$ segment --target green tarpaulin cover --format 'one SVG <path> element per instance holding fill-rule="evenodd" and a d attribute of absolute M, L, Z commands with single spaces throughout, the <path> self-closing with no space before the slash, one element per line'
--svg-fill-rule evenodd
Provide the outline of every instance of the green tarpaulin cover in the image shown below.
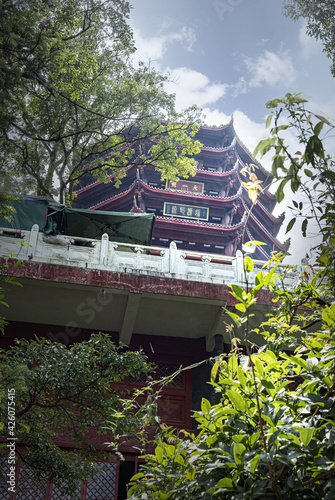
<path fill-rule="evenodd" d="M 4 219 L 0 219 L 0 227 L 9 227 L 14 229 L 29 230 L 34 224 L 38 224 L 40 230 L 48 234 L 61 234 L 93 239 L 101 239 L 102 234 L 107 233 L 111 241 L 147 245 L 151 245 L 152 234 L 155 218 L 154 214 L 143 214 L 120 212 L 113 212 L 67 208 L 61 205 L 50 204 L 44 200 L 35 200 L 30 197 L 23 197 L 23 201 L 12 202 L 16 212 L 13 220 L 9 222 Z"/>
<path fill-rule="evenodd" d="M 17 201 L 13 201 L 9 204 L 16 210 L 10 221 L 0 218 L 0 227 L 16 229 L 29 231 L 34 224 L 38 224 L 41 231 L 44 227 L 46 220 L 48 207 L 48 203 L 45 201 L 22 197 L 17 196 L 17 198 L 22 198 Z"/>

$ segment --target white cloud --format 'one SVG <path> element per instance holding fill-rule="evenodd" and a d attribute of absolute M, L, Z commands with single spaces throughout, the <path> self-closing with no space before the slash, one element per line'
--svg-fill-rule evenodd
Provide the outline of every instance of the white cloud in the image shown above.
<path fill-rule="evenodd" d="M 247 83 L 245 77 L 240 77 L 237 83 L 235 84 L 230 85 L 231 96 L 236 97 L 242 94 L 246 94 L 247 92 Z"/>
<path fill-rule="evenodd" d="M 274 86 L 280 84 L 286 87 L 291 85 L 297 77 L 297 73 L 294 66 L 288 51 L 280 51 L 277 53 L 268 51 L 264 51 L 262 55 L 257 58 L 246 57 L 245 62 L 247 69 L 252 76 L 249 82 L 250 87 L 258 87 L 264 84 L 271 86 Z"/>
<path fill-rule="evenodd" d="M 244 113 L 239 110 L 235 110 L 233 114 L 234 127 L 238 136 L 243 143 L 249 150 L 252 153 L 259 141 L 268 136 L 268 129 L 265 128 L 265 121 L 262 123 L 258 123 L 252 120 Z M 220 111 L 218 109 L 212 110 L 205 108 L 204 110 L 206 124 L 210 126 L 216 126 L 225 125 L 230 121 L 231 117 Z"/>
<path fill-rule="evenodd" d="M 246 114 L 239 110 L 238 110 L 233 113 L 234 119 L 234 126 L 237 133 L 239 137 L 244 144 L 249 150 L 252 154 L 259 141 L 267 137 L 269 133 L 269 130 L 265 128 L 265 122 L 261 123 L 258 123 L 250 119 Z M 268 166 L 264 164 L 265 168 L 268 168 Z"/>
<path fill-rule="evenodd" d="M 196 38 L 195 33 L 193 28 L 188 28 L 185 26 L 179 30 L 153 37 L 144 37 L 139 29 L 135 28 L 133 30 L 134 37 L 137 50 L 133 58 L 136 61 L 142 61 L 147 62 L 148 60 L 155 61 L 161 60 L 168 48 L 169 44 L 178 43 L 184 47 L 188 51 L 192 51 Z"/>
<path fill-rule="evenodd" d="M 165 83 L 165 87 L 167 92 L 176 94 L 176 106 L 178 110 L 184 109 L 194 104 L 200 107 L 215 103 L 225 95 L 228 85 L 223 83 L 212 83 L 206 75 L 202 73 L 186 67 L 179 67 L 181 68 L 172 69 L 166 68 L 170 75 L 170 81 Z"/>
<path fill-rule="evenodd" d="M 181 30 L 180 35 L 180 39 L 184 44 L 187 51 L 191 52 L 196 41 L 196 37 L 195 32 L 193 28 L 188 28 L 184 26 Z"/>

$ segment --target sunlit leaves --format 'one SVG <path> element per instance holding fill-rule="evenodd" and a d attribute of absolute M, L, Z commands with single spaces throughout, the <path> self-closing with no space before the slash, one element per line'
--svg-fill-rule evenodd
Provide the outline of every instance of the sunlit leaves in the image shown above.
<path fill-rule="evenodd" d="M 313 436 L 315 428 L 305 428 L 300 431 L 300 439 L 304 446 L 308 446 Z"/>
<path fill-rule="evenodd" d="M 275 139 L 271 137 L 271 138 L 264 139 L 260 141 L 258 145 L 256 147 L 253 153 L 253 156 L 257 156 L 259 153 L 261 157 L 265 155 L 268 151 L 270 151 L 272 147 L 275 143 Z"/>
<path fill-rule="evenodd" d="M 241 443 L 235 443 L 233 451 L 234 457 L 236 464 L 241 464 L 243 456 L 246 450 L 246 447 Z"/>
<path fill-rule="evenodd" d="M 328 325 L 326 326 L 332 327 L 335 323 L 335 304 L 333 304 L 329 306 L 324 308 L 322 312 L 322 317 L 323 321 Z"/>
<path fill-rule="evenodd" d="M 332 136 L 334 126 L 327 118 L 322 115 L 311 112 L 306 108 L 307 97 L 298 93 L 287 93 L 286 95 L 268 102 L 267 107 L 273 111 L 267 121 L 267 125 L 271 127 L 269 137 L 262 140 L 255 149 L 255 154 L 263 155 L 271 150 L 272 155 L 272 173 L 275 178 L 276 192 L 276 198 L 277 202 L 283 202 L 288 189 L 299 197 L 304 197 L 304 203 L 293 200 L 293 207 L 288 207 L 294 212 L 287 225 L 286 233 L 294 229 L 295 233 L 307 238 L 307 229 L 314 220 L 323 243 L 318 247 L 317 256 L 318 263 L 333 268 L 334 258 L 332 243 L 335 222 L 334 211 L 334 203 L 335 159 L 325 151 L 328 144 L 327 138 Z M 301 5 L 306 4 L 315 6 L 317 2 L 310 2 L 306 0 L 300 0 L 294 3 Z M 290 135 L 295 136 L 295 142 L 299 142 L 299 148 L 291 145 Z M 335 285 L 335 277 L 334 272 L 328 277 Z M 301 224 L 296 223 L 300 218 Z"/>
<path fill-rule="evenodd" d="M 229 317 L 236 316 L 239 327 L 244 333 L 245 347 L 234 345 L 232 351 L 214 359 L 211 381 L 217 399 L 215 404 L 203 397 L 200 411 L 193 414 L 200 433 L 188 441 L 178 439 L 175 447 L 183 458 L 177 462 L 165 443 L 169 437 L 168 433 L 159 438 L 156 444 L 164 450 L 162 465 L 151 462 L 150 454 L 146 456 L 147 464 L 143 468 L 144 476 L 138 484 L 132 483 L 131 500 L 138 500 L 145 494 L 154 499 L 171 493 L 180 499 L 216 497 L 227 500 L 237 497 L 253 499 L 268 498 L 306 497 L 326 498 L 335 465 L 334 447 L 335 443 L 335 404 L 334 397 L 335 377 L 334 304 L 325 301 L 333 298 L 332 289 L 324 281 L 324 274 L 311 269 L 308 278 L 302 277 L 296 285 L 288 290 L 283 279 L 276 286 L 277 266 L 282 257 L 275 256 L 268 266 L 275 266 L 269 271 L 259 271 L 255 278 L 255 286 L 243 287 L 231 284 L 231 294 L 236 302 L 235 309 L 240 315 L 228 310 Z M 267 319 L 253 331 L 244 320 L 250 320 L 250 308 L 260 288 L 269 286 L 276 299 L 276 309 L 269 312 Z M 257 333 L 264 336 L 266 344 L 260 347 L 248 342 L 250 334 Z M 283 276 L 293 272 L 294 268 L 282 269 Z M 310 324 L 317 327 L 314 333 L 308 333 Z M 245 266 L 246 271 L 251 264 L 248 259 Z"/>
<path fill-rule="evenodd" d="M 211 407 L 210 403 L 209 402 L 206 398 L 202 398 L 201 403 L 201 409 L 203 413 L 208 413 Z"/>
<path fill-rule="evenodd" d="M 155 450 L 155 454 L 158 462 L 161 463 L 163 462 L 163 451 L 162 447 L 158 446 L 157 446 Z"/>
<path fill-rule="evenodd" d="M 113 183 L 117 188 L 126 174 L 125 170 L 140 156 L 142 164 L 155 166 L 163 178 L 173 180 L 194 175 L 196 164 L 192 157 L 200 151 L 198 142 L 192 142 L 199 122 L 200 111 L 194 106 L 179 114 L 175 108 L 175 97 L 164 90 L 164 83 L 168 77 L 141 63 L 134 67 L 129 57 L 135 50 L 131 29 L 128 22 L 130 4 L 122 0 L 93 1 L 56 0 L 51 3 L 24 0 L 19 3 L 5 1 L 0 10 L 0 17 L 6 42 L 2 44 L 1 67 L 5 75 L 6 88 L 1 97 L 1 154 L 2 170 L 8 186 L 15 186 L 15 191 L 27 191 L 52 198 L 59 196 L 59 201 L 71 203 L 75 186 L 86 171 L 99 181 Z M 143 143 L 147 143 L 145 151 L 139 154 Z"/>
<path fill-rule="evenodd" d="M 239 393 L 232 390 L 227 390 L 226 395 L 227 393 L 227 395 L 231 401 L 235 409 L 239 411 L 245 411 L 245 403 L 242 397 Z"/>

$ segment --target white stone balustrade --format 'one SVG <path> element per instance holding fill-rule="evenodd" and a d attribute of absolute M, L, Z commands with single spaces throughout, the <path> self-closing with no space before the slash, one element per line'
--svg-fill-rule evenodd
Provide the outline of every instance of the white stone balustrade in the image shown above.
<path fill-rule="evenodd" d="M 0 228 L 0 256 L 13 258 L 41 263 L 98 269 L 114 272 L 145 274 L 155 276 L 164 275 L 165 278 L 172 278 L 221 284 L 243 284 L 245 281 L 242 252 L 238 251 L 235 257 L 197 252 L 186 252 L 178 249 L 174 242 L 167 248 L 120 243 L 109 241 L 108 235 L 104 234 L 100 240 L 95 240 L 70 236 L 48 236 L 40 232 L 38 226 L 34 225 L 30 231 L 24 231 L 4 228 Z M 263 261 L 254 261 L 256 268 L 254 272 L 248 275 L 248 279 L 252 284 L 255 275 L 263 265 Z M 288 278 L 288 286 L 298 279 L 299 270 Z"/>

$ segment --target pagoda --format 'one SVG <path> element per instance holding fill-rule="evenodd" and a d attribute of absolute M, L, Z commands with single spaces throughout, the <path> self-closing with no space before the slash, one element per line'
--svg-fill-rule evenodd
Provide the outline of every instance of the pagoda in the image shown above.
<path fill-rule="evenodd" d="M 202 143 L 201 152 L 195 158 L 197 162 L 196 175 L 188 179 L 181 179 L 175 182 L 161 180 L 160 172 L 155 171 L 154 165 L 144 165 L 141 157 L 145 148 L 149 148 L 151 144 L 142 144 L 138 146 L 137 155 L 132 164 L 127 169 L 127 175 L 118 189 L 112 183 L 96 182 L 89 174 L 83 176 L 77 188 L 75 207 L 89 209 L 128 212 L 153 213 L 156 219 L 153 233 L 152 244 L 156 246 L 167 247 L 173 240 L 179 248 L 189 252 L 205 252 L 226 256 L 234 256 L 244 243 L 251 240 L 266 243 L 256 247 L 254 258 L 267 261 L 272 251 L 286 252 L 290 242 L 281 243 L 276 239 L 285 215 L 275 217 L 272 213 L 276 203 L 275 197 L 268 189 L 273 176 L 260 165 L 237 136 L 232 119 L 227 125 L 219 128 L 201 127 L 195 138 Z M 252 165 L 262 188 L 254 207 L 245 184 L 250 180 L 242 174 Z"/>

